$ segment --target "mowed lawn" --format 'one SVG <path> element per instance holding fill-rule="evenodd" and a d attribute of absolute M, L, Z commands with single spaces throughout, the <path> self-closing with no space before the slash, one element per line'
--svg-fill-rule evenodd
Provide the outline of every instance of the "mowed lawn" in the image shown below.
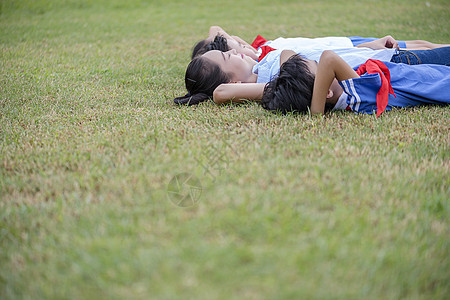
<path fill-rule="evenodd" d="M 258 1 L 74 0 L 1 0 L 0 9 L 0 299 L 448 299 L 450 292 L 450 107 L 427 107 L 390 111 L 378 119 L 373 116 L 339 112 L 320 117 L 269 114 L 256 104 L 217 106 L 210 101 L 196 107 L 175 107 L 173 98 L 184 94 L 184 73 L 194 43 L 206 37 L 210 25 L 216 25 L 251 42 L 258 33 L 268 38 L 306 36 L 382 36 L 389 34 L 400 40 L 422 39 L 440 43 L 450 43 L 450 7 L 448 0 L 348 1 Z"/>

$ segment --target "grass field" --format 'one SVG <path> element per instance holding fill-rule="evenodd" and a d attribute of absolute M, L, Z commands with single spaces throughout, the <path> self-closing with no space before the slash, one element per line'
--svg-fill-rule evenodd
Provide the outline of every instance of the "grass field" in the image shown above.
<path fill-rule="evenodd" d="M 0 299 L 446 299 L 450 293 L 450 108 L 428 107 L 392 111 L 377 119 L 372 116 L 337 112 L 322 117 L 269 114 L 256 104 L 217 106 L 209 102 L 196 107 L 175 107 L 171 99 L 184 93 L 184 72 L 193 43 L 205 37 L 210 25 L 218 25 L 250 42 L 258 33 L 269 38 L 304 36 L 393 36 L 399 40 L 422 39 L 443 43 L 450 43 L 450 8 L 448 0 L 346 1 L 250 1 L 80 0 L 0 0 L 0 142 Z M 191 183 L 192 190 L 175 183 Z"/>

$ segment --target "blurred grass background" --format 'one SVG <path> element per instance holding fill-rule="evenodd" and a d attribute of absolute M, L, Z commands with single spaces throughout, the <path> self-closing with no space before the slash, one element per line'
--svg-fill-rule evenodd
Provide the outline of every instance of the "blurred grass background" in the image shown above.
<path fill-rule="evenodd" d="M 184 93 L 184 74 L 194 42 L 205 38 L 210 25 L 216 25 L 251 42 L 258 33 L 268 38 L 304 36 L 393 36 L 399 40 L 422 39 L 440 43 L 450 43 L 450 7 L 447 1 L 281 1 L 190 1 L 2 0 L 0 15 L 1 72 L 0 77 L 0 299 L 300 299 L 445 299 L 449 293 L 449 168 L 449 108 L 431 107 L 392 111 L 379 118 L 338 112 L 319 119 L 306 116 L 278 116 L 265 112 L 256 104 L 218 107 L 208 102 L 195 108 L 174 106 L 171 99 Z M 201 195 L 195 207 L 181 208 L 169 201 L 167 187 L 173 176 L 184 172 L 196 176 L 201 184 Z"/>

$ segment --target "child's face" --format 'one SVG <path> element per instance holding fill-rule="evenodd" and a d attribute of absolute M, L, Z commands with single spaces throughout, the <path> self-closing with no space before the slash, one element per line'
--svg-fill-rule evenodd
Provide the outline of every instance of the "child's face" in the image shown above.
<path fill-rule="evenodd" d="M 243 54 L 237 53 L 235 49 L 226 52 L 222 52 L 218 50 L 213 50 L 206 53 L 202 56 L 209 59 L 215 63 L 218 64 L 222 71 L 228 74 L 230 74 L 232 82 L 249 82 L 248 79 L 253 75 L 253 66 L 257 63 L 252 58 Z"/>
<path fill-rule="evenodd" d="M 227 43 L 228 47 L 232 50 L 234 49 L 238 53 L 243 54 L 252 58 L 252 59 L 257 60 L 258 58 L 258 56 L 256 54 L 256 50 L 233 39 L 227 39 Z"/>

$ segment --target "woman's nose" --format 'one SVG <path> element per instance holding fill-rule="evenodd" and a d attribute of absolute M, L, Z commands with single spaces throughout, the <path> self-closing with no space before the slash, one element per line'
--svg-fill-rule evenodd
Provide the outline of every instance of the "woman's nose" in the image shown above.
<path fill-rule="evenodd" d="M 236 49 L 231 49 L 230 52 L 235 55 L 237 54 L 237 53 Z"/>

